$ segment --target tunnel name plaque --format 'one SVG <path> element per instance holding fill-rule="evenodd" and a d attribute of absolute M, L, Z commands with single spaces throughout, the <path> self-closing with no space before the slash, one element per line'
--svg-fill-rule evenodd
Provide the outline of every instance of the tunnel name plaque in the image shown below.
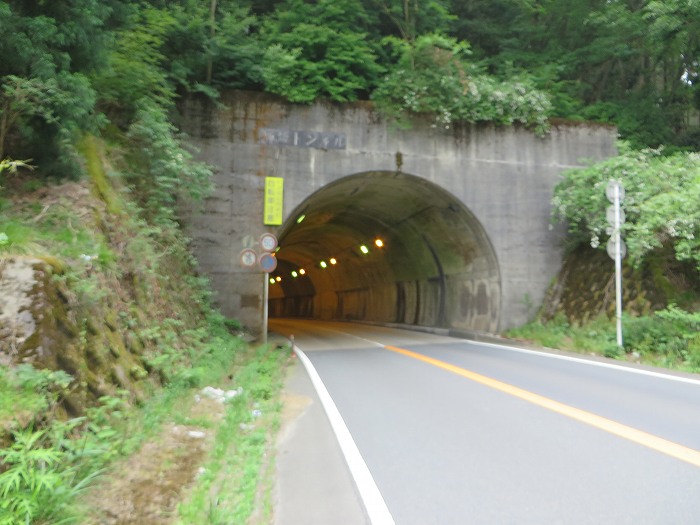
<path fill-rule="evenodd" d="M 258 137 L 260 144 L 279 146 L 307 148 L 330 149 L 337 149 L 342 150 L 346 149 L 346 134 L 340 133 L 317 131 L 295 130 L 268 128 L 260 128 Z"/>

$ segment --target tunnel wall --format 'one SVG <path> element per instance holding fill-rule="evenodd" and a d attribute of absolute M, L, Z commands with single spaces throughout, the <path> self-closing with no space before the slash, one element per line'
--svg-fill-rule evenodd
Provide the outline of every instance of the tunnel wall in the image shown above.
<path fill-rule="evenodd" d="M 269 312 L 271 317 L 290 317 L 350 320 L 363 320 L 368 319 L 378 322 L 428 326 L 442 326 L 465 330 L 492 331 L 498 316 L 500 295 L 492 292 L 499 289 L 497 283 L 456 275 L 447 277 L 444 294 L 437 282 L 425 281 L 401 281 L 382 285 L 308 296 L 283 296 L 271 298 Z M 440 303 L 445 304 L 444 319 L 440 318 Z"/>
<path fill-rule="evenodd" d="M 363 320 L 368 319 L 378 322 L 428 326 L 445 326 L 459 329 L 485 331 L 492 330 L 498 311 L 497 305 L 493 304 L 487 283 L 451 276 L 448 281 L 445 303 L 445 319 L 440 319 L 439 315 L 442 292 L 436 282 L 424 281 L 405 281 L 379 286 L 340 291 L 312 296 L 291 296 L 271 298 L 269 312 L 271 317 L 295 317 L 306 318 L 316 317 L 327 320 Z"/>
<path fill-rule="evenodd" d="M 285 178 L 284 219 L 313 192 L 346 175 L 373 170 L 399 171 L 421 176 L 451 193 L 477 217 L 492 245 L 500 270 L 500 284 L 452 274 L 445 289 L 445 321 L 449 324 L 455 312 L 469 311 L 466 318 L 460 316 L 459 327 L 494 331 L 515 326 L 529 319 L 531 304 L 540 304 L 547 288 L 561 265 L 563 228 L 550 226 L 551 196 L 563 170 L 615 155 L 616 130 L 607 127 L 579 124 L 555 124 L 544 138 L 522 128 L 474 124 L 436 130 L 430 122 L 417 121 L 408 131 L 395 129 L 375 112 L 370 103 L 293 105 L 269 95 L 236 91 L 223 94 L 220 105 L 194 97 L 181 102 L 181 127 L 202 159 L 214 166 L 216 191 L 201 207 L 183 205 L 182 218 L 193 241 L 193 248 L 202 270 L 210 278 L 223 314 L 240 319 L 246 327 L 259 328 L 262 318 L 263 276 L 240 267 L 239 254 L 249 236 L 256 238 L 265 231 L 277 232 L 277 228 L 264 226 L 262 217 L 265 175 Z M 399 286 L 407 301 L 400 315 L 419 324 L 434 324 L 438 311 L 434 283 L 408 281 L 369 290 L 342 291 L 342 308 L 336 293 L 314 296 L 312 314 L 325 318 L 375 315 L 379 319 L 395 319 L 399 313 L 395 305 Z M 270 306 L 283 312 L 290 305 Z"/>

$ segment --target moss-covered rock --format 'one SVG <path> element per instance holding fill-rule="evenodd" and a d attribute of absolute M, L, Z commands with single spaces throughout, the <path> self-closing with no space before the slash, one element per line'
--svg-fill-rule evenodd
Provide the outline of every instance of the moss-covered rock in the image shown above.
<path fill-rule="evenodd" d="M 615 313 L 615 287 L 614 264 L 605 252 L 582 245 L 568 255 L 557 278 L 550 288 L 541 311 L 541 318 L 549 321 L 561 312 L 571 321 L 583 322 L 594 319 L 602 314 L 613 317 Z M 638 269 L 623 261 L 623 309 L 633 315 L 644 315 L 664 308 L 672 302 L 691 310 L 697 309 L 700 298 L 700 276 L 692 264 L 684 264 L 677 261 L 670 250 L 664 249 L 652 253 Z"/>
<path fill-rule="evenodd" d="M 147 374 L 128 374 L 124 370 L 141 369 L 141 356 L 128 352 L 123 335 L 111 329 L 106 320 L 111 319 L 115 325 L 118 317 L 115 312 L 99 308 L 86 311 L 76 302 L 65 299 L 72 294 L 58 293 L 64 283 L 52 279 L 56 266 L 37 258 L 15 256 L 2 259 L 0 263 L 0 350 L 4 363 L 28 363 L 36 368 L 62 370 L 73 376 L 73 384 L 61 402 L 69 415 L 81 414 L 86 407 L 95 403 L 100 396 L 116 393 L 117 388 L 135 392 L 143 389 L 138 383 L 147 379 Z"/>

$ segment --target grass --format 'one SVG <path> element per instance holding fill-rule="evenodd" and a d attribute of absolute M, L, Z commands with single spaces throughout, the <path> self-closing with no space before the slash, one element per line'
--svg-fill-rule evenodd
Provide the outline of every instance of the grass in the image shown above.
<path fill-rule="evenodd" d="M 582 353 L 593 353 L 615 357 L 616 353 L 614 347 L 616 339 L 615 324 L 604 316 L 584 324 L 570 323 L 564 316 L 558 316 L 548 322 L 538 320 L 508 331 L 505 335 L 512 338 L 534 342 L 546 348 L 559 349 Z"/>
<path fill-rule="evenodd" d="M 8 445 L 0 449 L 0 525 L 24 523 L 46 524 L 75 523 L 76 516 L 72 502 L 99 470 L 95 459 L 104 449 L 95 446 L 96 441 L 92 439 L 76 439 L 78 427 L 83 426 L 84 417 L 66 421 L 51 419 L 61 393 L 65 392 L 73 379 L 63 371 L 38 370 L 27 364 L 22 364 L 15 368 L 2 370 L 2 387 L 0 391 L 0 406 L 15 406 L 15 415 L 4 414 L 4 432 L 12 436 Z M 48 420 L 47 424 L 42 424 L 42 419 Z"/>
<path fill-rule="evenodd" d="M 36 414 L 46 409 L 48 405 L 47 399 L 42 393 L 35 390 L 31 384 L 22 381 L 13 370 L 5 366 L 0 366 L 0 423 L 4 427 L 9 426 L 12 420 L 31 418 Z"/>
<path fill-rule="evenodd" d="M 188 328 L 182 320 L 189 312 L 172 312 L 178 319 L 153 315 L 154 319 L 141 329 L 141 338 L 149 340 L 150 365 L 164 374 L 166 386 L 151 391 L 141 406 L 126 406 L 127 395 L 101 399 L 102 405 L 88 409 L 85 417 L 67 422 L 53 419 L 62 389 L 66 389 L 73 378 L 59 371 L 37 370 L 28 365 L 12 368 L 0 367 L 0 421 L 5 434 L 0 433 L 0 525 L 20 523 L 81 523 L 79 500 L 84 488 L 100 470 L 136 451 L 169 423 L 181 421 L 197 389 L 204 385 L 222 385 L 232 376 L 245 392 L 231 404 L 215 442 L 216 459 L 210 459 L 206 470 L 213 476 L 200 479 L 205 488 L 197 489 L 208 497 L 183 505 L 183 516 L 197 515 L 196 523 L 215 523 L 221 509 L 235 508 L 235 516 L 250 514 L 255 507 L 260 473 L 265 472 L 267 440 L 277 426 L 279 409 L 277 402 L 284 352 L 268 352 L 266 347 L 251 351 L 239 337 L 232 335 L 237 325 L 206 306 L 196 307 L 191 317 L 196 326 Z M 103 269 L 115 266 L 116 256 L 107 241 L 99 231 L 86 227 L 79 214 L 59 198 L 49 206 L 30 204 L 0 209 L 0 255 L 30 254 L 61 263 L 66 260 L 80 262 L 54 278 L 65 281 L 71 291 L 102 303 L 109 293 L 98 273 L 85 271 L 93 264 Z M 138 234 L 126 248 L 137 250 L 139 270 L 159 267 L 151 237 L 166 236 L 159 228 L 141 231 L 137 223 L 133 228 Z M 206 302 L 206 283 L 187 276 L 178 275 L 187 291 L 190 303 Z M 213 504 L 208 496 L 213 491 L 220 495 Z M 252 417 L 253 410 L 261 410 L 262 417 Z"/>
<path fill-rule="evenodd" d="M 109 264 L 115 261 L 115 256 L 103 240 L 96 237 L 93 233 L 79 226 L 81 220 L 67 210 L 50 210 L 44 216 L 40 225 L 32 225 L 33 215 L 25 211 L 23 219 L 9 218 L 0 213 L 0 220 L 2 227 L 3 241 L 0 245 L 0 255 L 27 254 L 35 256 L 60 254 L 60 257 L 75 259 L 90 257 L 103 264 Z"/>
<path fill-rule="evenodd" d="M 227 523 L 246 523 L 255 511 L 262 515 L 263 522 L 267 522 L 271 512 L 270 450 L 273 437 L 279 428 L 281 407 L 279 396 L 282 384 L 284 366 L 289 355 L 289 350 L 271 350 L 266 345 L 250 352 L 245 364 L 236 372 L 233 381 L 236 387 L 242 388 L 242 393 L 228 403 L 224 419 L 217 432 L 213 448 L 203 474 L 187 500 L 180 507 L 180 524 L 185 525 L 205 524 L 216 525 Z"/>
<path fill-rule="evenodd" d="M 214 316 L 208 337 L 197 350 L 192 365 L 198 372 L 195 376 L 179 376 L 139 407 L 128 407 L 122 398 L 103 398 L 102 406 L 90 409 L 86 417 L 66 422 L 54 421 L 48 426 L 17 431 L 11 444 L 0 450 L 0 458 L 6 469 L 0 476 L 0 525 L 15 523 L 80 523 L 87 518 L 79 513 L 81 493 L 97 474 L 114 460 L 126 457 L 156 435 L 167 423 L 195 424 L 216 429 L 214 444 L 204 465 L 204 472 L 190 492 L 190 497 L 180 507 L 180 524 L 210 524 L 246 522 L 254 512 L 271 514 L 271 443 L 279 427 L 281 405 L 279 398 L 289 348 L 272 349 L 267 345 L 251 349 L 239 338 L 228 334 L 220 316 Z M 3 368 L 0 372 L 0 407 L 24 407 L 30 414 L 45 408 L 58 399 L 50 388 L 36 388 L 40 384 L 66 383 L 64 377 L 48 377 L 45 371 L 28 372 L 24 383 L 9 378 L 9 372 Z M 184 418 L 195 393 L 204 385 L 220 385 L 230 382 L 243 392 L 226 404 L 225 416 L 220 423 Z"/>
<path fill-rule="evenodd" d="M 172 348 L 165 348 L 161 350 L 170 360 L 169 366 L 173 369 L 180 369 L 180 373 L 174 374 L 166 387 L 158 391 L 142 406 L 129 416 L 129 425 L 120 430 L 126 434 L 131 434 L 139 438 L 129 448 L 130 452 L 148 438 L 152 436 L 167 422 L 181 423 L 194 391 L 204 385 L 221 384 L 234 369 L 235 362 L 246 354 L 246 344 L 238 337 L 229 334 L 223 325 L 224 319 L 219 315 L 212 315 L 209 319 L 209 326 L 198 334 L 203 337 L 198 344 L 196 337 L 192 339 L 193 348 L 187 356 L 189 363 L 178 361 L 178 356 Z M 211 335 L 203 336 L 206 332 Z M 188 424 L 194 423 L 189 419 Z"/>
<path fill-rule="evenodd" d="M 560 314 L 548 322 L 538 320 L 508 331 L 504 335 L 511 338 L 531 342 L 544 347 L 634 361 L 650 365 L 698 373 L 700 369 L 700 313 L 688 313 L 672 305 L 666 309 L 647 316 L 634 317 L 627 315 L 623 315 L 623 337 L 624 347 L 620 348 L 616 342 L 616 320 L 602 316 L 585 323 L 570 322 Z"/>

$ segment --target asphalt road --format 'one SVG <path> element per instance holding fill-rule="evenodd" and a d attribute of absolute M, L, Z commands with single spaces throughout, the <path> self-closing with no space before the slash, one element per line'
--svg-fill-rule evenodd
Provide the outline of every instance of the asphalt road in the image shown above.
<path fill-rule="evenodd" d="M 295 344 L 310 361 L 338 410 L 394 522 L 399 525 L 498 524 L 700 524 L 700 378 L 679 377 L 602 362 L 465 341 L 428 334 L 346 323 L 273 320 L 270 328 L 281 334 L 294 336 Z"/>

